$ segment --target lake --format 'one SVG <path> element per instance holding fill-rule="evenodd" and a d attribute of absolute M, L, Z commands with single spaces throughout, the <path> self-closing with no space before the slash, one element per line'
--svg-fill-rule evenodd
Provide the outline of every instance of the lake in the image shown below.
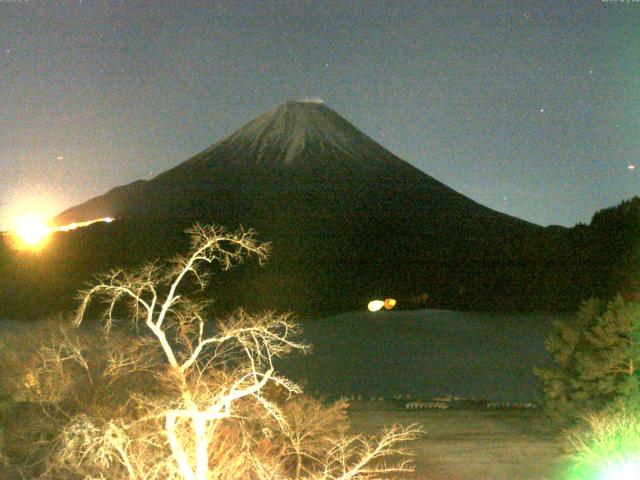
<path fill-rule="evenodd" d="M 439 310 L 355 312 L 303 323 L 304 337 L 314 347 L 312 353 L 304 357 L 297 355 L 281 362 L 280 367 L 284 373 L 297 380 L 304 380 L 307 391 L 318 391 L 328 395 L 360 395 L 364 398 L 377 397 L 390 398 L 399 395 L 417 397 L 434 397 L 448 395 L 508 402 L 539 400 L 542 396 L 539 383 L 533 372 L 534 367 L 548 365 L 551 360 L 544 347 L 544 342 L 550 333 L 552 320 L 567 318 L 560 315 L 551 316 L 528 314 L 507 315 Z"/>
<path fill-rule="evenodd" d="M 303 322 L 303 339 L 313 345 L 313 352 L 304 356 L 296 354 L 280 361 L 277 366 L 284 374 L 304 384 L 306 391 L 331 396 L 360 396 L 366 399 L 377 397 L 393 398 L 399 395 L 430 398 L 447 395 L 508 402 L 539 400 L 542 395 L 539 383 L 533 372 L 534 367 L 548 365 L 551 359 L 544 348 L 544 341 L 550 333 L 551 321 L 566 317 L 528 314 L 509 315 L 439 310 L 356 312 Z M 0 319 L 0 333 L 28 328 L 28 324 Z"/>

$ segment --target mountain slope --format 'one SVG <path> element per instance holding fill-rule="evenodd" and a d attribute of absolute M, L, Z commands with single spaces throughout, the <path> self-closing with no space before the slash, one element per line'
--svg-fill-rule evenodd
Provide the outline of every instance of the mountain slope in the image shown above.
<path fill-rule="evenodd" d="M 61 291 L 63 285 L 72 290 L 97 271 L 168 256 L 188 246 L 179 233 L 194 222 L 223 224 L 231 228 L 241 225 L 257 229 L 262 239 L 273 243 L 273 254 L 265 269 L 249 267 L 228 277 L 231 283 L 212 287 L 221 304 L 290 309 L 306 312 L 358 309 L 375 294 L 402 297 L 404 306 L 413 302 L 414 297 L 428 298 L 428 305 L 461 308 L 527 308 L 532 289 L 540 285 L 540 271 L 531 268 L 524 244 L 544 244 L 545 229 L 480 205 L 393 155 L 325 105 L 291 101 L 254 120 L 231 135 L 154 179 L 122 186 L 61 213 L 55 220 L 61 224 L 108 216 L 118 219 L 106 229 L 94 228 L 58 236 L 50 250 L 66 263 L 52 265 L 56 257 L 48 259 L 50 290 Z"/>
<path fill-rule="evenodd" d="M 299 102 L 287 102 L 276 109 L 250 122 L 236 132 L 183 163 L 148 182 L 139 181 L 113 190 L 107 194 L 65 211 L 56 219 L 61 222 L 77 221 L 109 215 L 118 217 L 144 215 L 163 216 L 177 206 L 197 202 L 196 196 L 223 195 L 236 202 L 242 195 L 275 196 L 305 192 L 313 194 L 366 194 L 376 207 L 385 203 L 388 196 L 400 197 L 390 201 L 405 200 L 402 208 L 413 211 L 452 210 L 463 210 L 465 215 L 499 219 L 507 223 L 525 225 L 523 221 L 492 211 L 461 195 L 400 159 L 368 137 L 335 112 L 323 104 Z"/>

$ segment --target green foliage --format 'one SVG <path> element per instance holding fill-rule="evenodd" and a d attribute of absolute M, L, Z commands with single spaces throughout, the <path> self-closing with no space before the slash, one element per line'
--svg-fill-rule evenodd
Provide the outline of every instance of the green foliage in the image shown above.
<path fill-rule="evenodd" d="M 640 304 L 628 301 L 619 296 L 607 303 L 594 298 L 584 302 L 577 314 L 567 322 L 556 322 L 545 346 L 554 359 L 555 367 L 540 369 L 536 372 L 543 382 L 546 414 L 557 424 L 566 425 L 574 423 L 588 412 L 596 412 L 617 403 L 631 404 L 637 402 L 639 389 L 638 368 L 640 364 Z"/>
<path fill-rule="evenodd" d="M 567 480 L 605 480 L 609 479 L 624 480 L 640 477 L 640 419 L 635 411 L 631 412 L 625 409 L 615 409 L 588 416 L 585 426 L 574 430 L 568 435 L 573 447 L 570 466 L 563 477 Z"/>

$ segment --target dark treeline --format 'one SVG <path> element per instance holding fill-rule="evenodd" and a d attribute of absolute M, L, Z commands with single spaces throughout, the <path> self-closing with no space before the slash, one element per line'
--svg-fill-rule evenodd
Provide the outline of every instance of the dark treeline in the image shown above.
<path fill-rule="evenodd" d="M 589 225 L 579 224 L 571 228 L 558 227 L 513 229 L 500 236 L 500 231 L 475 231 L 473 225 L 459 228 L 459 234 L 442 239 L 436 235 L 379 237 L 379 241 L 361 242 L 362 232 L 350 231 L 347 225 L 338 226 L 329 234 L 296 238 L 296 230 L 257 225 L 261 239 L 273 242 L 273 253 L 267 266 L 242 266 L 224 277 L 224 284 L 214 279 L 207 295 L 214 297 L 217 309 L 227 310 L 238 306 L 292 310 L 308 316 L 360 309 L 373 297 L 394 296 L 400 300 L 399 307 L 416 308 L 422 307 L 497 311 L 523 311 L 556 312 L 572 310 L 589 297 L 612 298 L 617 292 L 632 297 L 638 290 L 638 269 L 640 265 L 640 198 L 635 197 L 614 207 L 596 212 Z M 171 258 L 174 254 L 188 250 L 188 238 L 181 232 L 190 225 L 172 219 L 123 219 L 110 225 L 100 224 L 65 234 L 57 234 L 42 252 L 14 251 L 4 244 L 0 248 L 0 318 L 36 319 L 75 307 L 75 293 L 96 273 L 116 267 L 130 267 L 150 260 Z"/>
<path fill-rule="evenodd" d="M 505 266 L 508 272 L 510 266 L 514 266 L 513 277 L 516 287 L 507 297 L 506 309 L 546 310 L 559 311 L 575 310 L 581 301 L 591 297 L 609 300 L 619 293 L 627 297 L 634 297 L 638 291 L 638 276 L 640 264 L 640 198 L 635 197 L 616 206 L 597 211 L 588 225 L 578 224 L 571 228 L 547 227 L 541 235 L 524 240 L 521 248 L 516 244 Z M 528 284 L 517 279 L 531 280 Z M 497 268 L 493 276 L 500 275 Z"/>

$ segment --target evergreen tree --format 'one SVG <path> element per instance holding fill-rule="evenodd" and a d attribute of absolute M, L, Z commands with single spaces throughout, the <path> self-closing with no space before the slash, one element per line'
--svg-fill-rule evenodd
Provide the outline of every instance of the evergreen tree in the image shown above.
<path fill-rule="evenodd" d="M 546 412 L 556 424 L 567 425 L 573 423 L 587 412 L 596 412 L 618 403 L 628 404 L 637 402 L 639 389 L 638 369 L 640 365 L 640 304 L 616 297 L 608 303 L 594 298 L 583 302 L 577 314 L 566 322 L 555 322 L 551 335 L 545 344 L 556 364 L 550 368 L 540 369 L 536 372 L 543 382 Z"/>

